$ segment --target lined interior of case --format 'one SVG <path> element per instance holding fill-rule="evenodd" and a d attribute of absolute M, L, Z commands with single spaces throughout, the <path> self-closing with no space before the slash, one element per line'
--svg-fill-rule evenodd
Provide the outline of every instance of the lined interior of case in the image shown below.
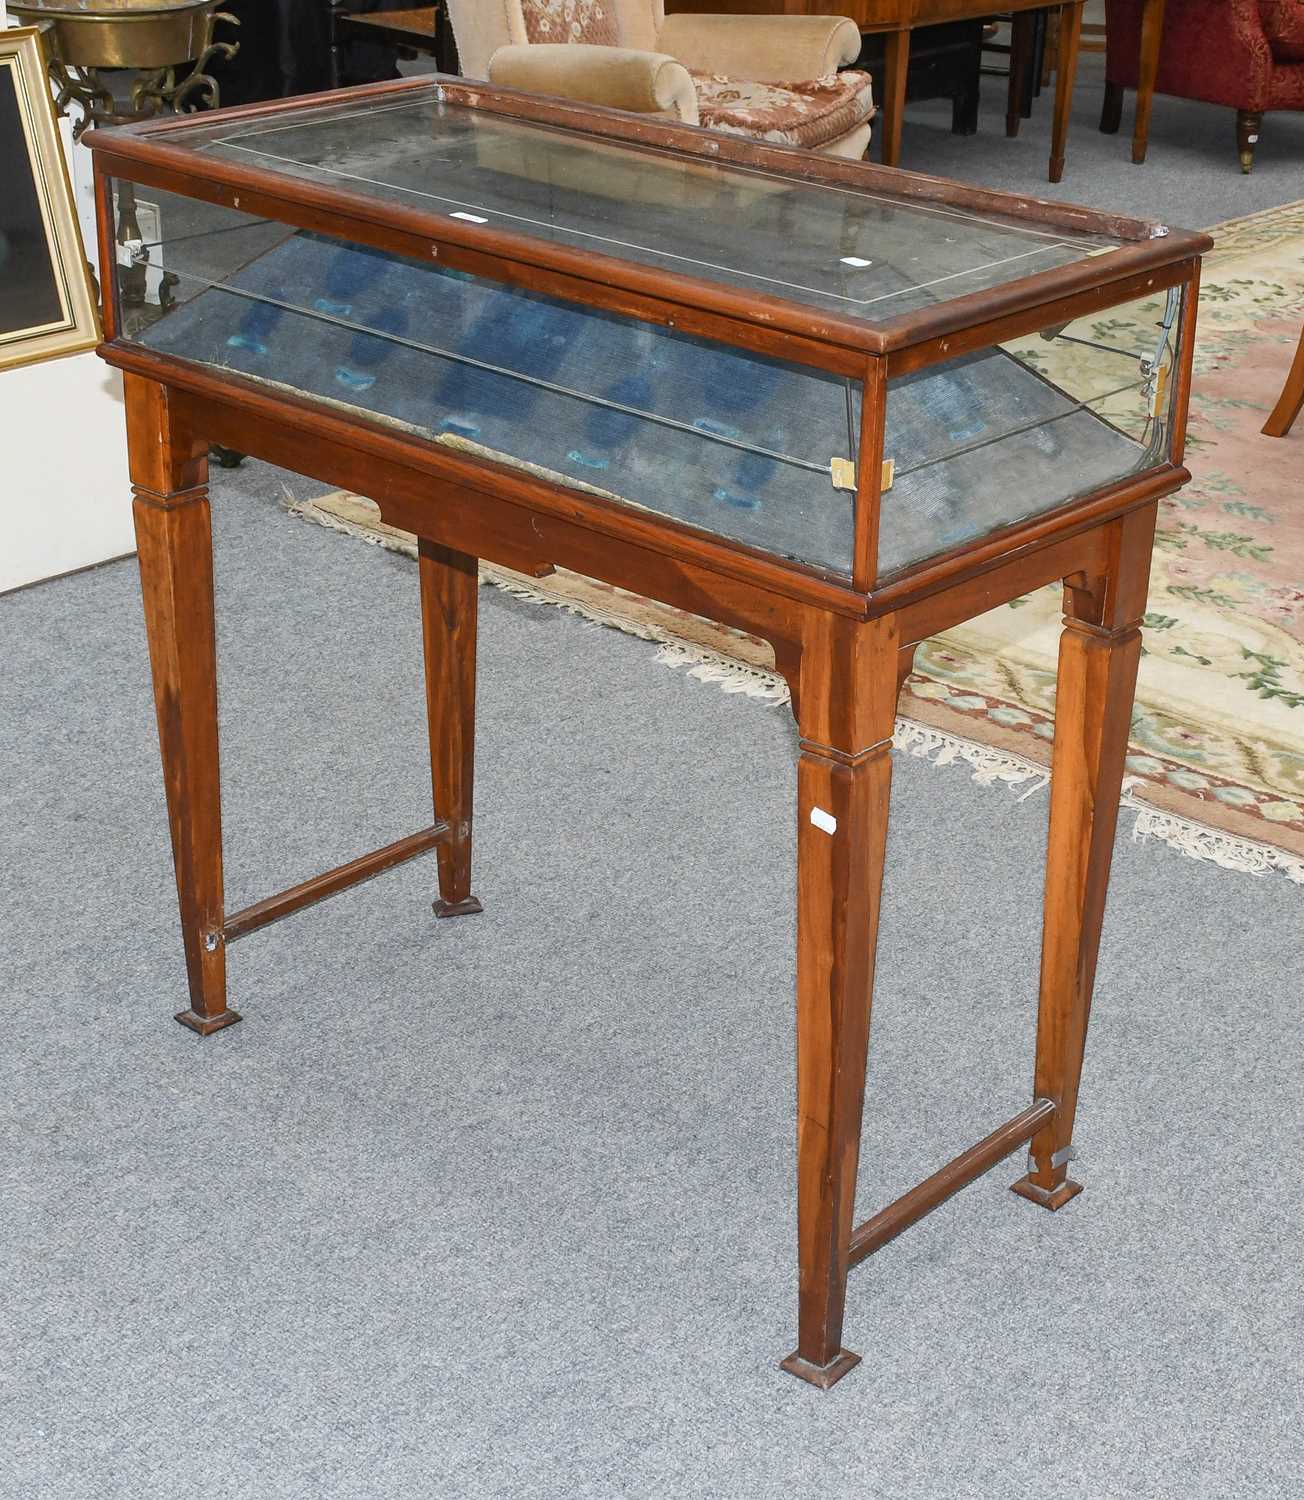
<path fill-rule="evenodd" d="M 830 461 L 857 457 L 861 392 L 857 382 L 450 270 L 262 221 L 246 219 L 166 239 L 156 263 L 174 280 L 169 310 L 135 336 L 153 349 L 322 398 L 440 440 L 466 445 L 779 555 L 847 575 L 852 559 L 853 495 L 835 485 Z M 1156 433 L 1128 435 L 1100 413 L 1099 392 L 1075 396 L 999 347 L 918 372 L 889 386 L 886 452 L 895 461 L 895 482 L 882 499 L 880 577 L 1120 477 L 1151 460 Z M 1118 350 L 1118 389 L 1140 385 L 1133 351 Z"/>

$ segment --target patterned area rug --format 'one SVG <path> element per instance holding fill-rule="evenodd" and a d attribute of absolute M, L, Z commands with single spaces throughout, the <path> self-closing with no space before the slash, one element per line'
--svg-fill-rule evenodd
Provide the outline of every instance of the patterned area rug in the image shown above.
<path fill-rule="evenodd" d="M 1162 504 L 1124 801 L 1137 812 L 1136 833 L 1160 837 L 1184 853 L 1257 874 L 1277 869 L 1304 886 L 1304 419 L 1284 441 L 1262 437 L 1259 431 L 1280 390 L 1304 319 L 1304 201 L 1220 226 L 1203 277 L 1187 457 L 1193 483 Z M 1060 590 L 1046 588 L 922 645 L 899 706 L 898 748 L 942 763 L 961 762 L 981 781 L 1045 781 L 1051 743 L 1060 609 Z M 486 565 L 482 577 L 525 598 L 560 606 L 661 644 L 658 659 L 736 691 L 782 703 L 788 694 L 766 643 L 563 570 L 539 581 Z M 337 492 L 290 508 L 301 516 L 409 553 L 414 539 L 381 524 L 370 501 Z"/>

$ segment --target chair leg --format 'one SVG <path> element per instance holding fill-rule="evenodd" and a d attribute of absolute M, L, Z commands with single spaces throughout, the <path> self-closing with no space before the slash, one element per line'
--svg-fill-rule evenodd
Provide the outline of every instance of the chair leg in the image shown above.
<path fill-rule="evenodd" d="M 1049 9 L 1042 12 L 1043 41 L 1038 72 L 1039 76 L 1038 91 L 1048 86 L 1058 66 L 1058 48 L 1060 29 L 1060 18 L 1057 12 Z"/>
<path fill-rule="evenodd" d="M 1286 437 L 1304 405 L 1304 329 L 1302 329 L 1292 366 L 1275 407 L 1262 429 L 1262 434 L 1276 437 Z"/>
<path fill-rule="evenodd" d="M 1009 58 L 1009 74 L 1005 133 L 1008 139 L 1017 137 L 1021 120 L 1028 112 L 1032 91 L 1032 79 L 1035 15 L 1031 12 L 1018 12 L 1011 19 L 1011 42 Z"/>
<path fill-rule="evenodd" d="M 1237 146 L 1242 173 L 1249 174 L 1252 170 L 1255 148 L 1259 139 L 1259 133 L 1262 117 L 1262 111 L 1238 110 L 1236 120 Z"/>
<path fill-rule="evenodd" d="M 1158 74 L 1165 5 L 1163 0 L 1142 0 L 1141 27 L 1138 62 L 1138 75 L 1132 148 L 1132 162 L 1141 165 L 1146 160 L 1151 115 Z"/>
<path fill-rule="evenodd" d="M 1099 127 L 1100 133 L 1115 134 L 1120 129 L 1124 97 L 1124 86 L 1106 81 Z"/>
<path fill-rule="evenodd" d="M 966 81 L 961 91 L 956 94 L 952 102 L 952 134 L 965 136 L 977 134 L 980 97 L 977 79 Z"/>
<path fill-rule="evenodd" d="M 1058 17 L 1056 51 L 1056 89 L 1048 179 L 1053 183 L 1059 182 L 1063 177 L 1066 144 L 1077 63 L 1084 0 L 1072 0 L 1060 7 Z"/>

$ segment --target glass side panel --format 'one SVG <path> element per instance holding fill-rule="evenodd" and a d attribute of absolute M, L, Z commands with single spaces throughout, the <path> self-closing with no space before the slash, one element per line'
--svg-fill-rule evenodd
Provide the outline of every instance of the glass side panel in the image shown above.
<path fill-rule="evenodd" d="M 506 462 L 800 561 L 847 574 L 852 552 L 853 494 L 836 486 L 833 460 L 854 461 L 861 395 L 859 383 L 422 262 L 337 241 L 193 200 L 121 183 L 115 186 L 120 257 L 118 294 L 122 334 L 151 349 L 234 372 L 368 414 L 459 449 Z"/>
<path fill-rule="evenodd" d="M 882 496 L 879 571 L 881 577 L 1164 461 L 1168 455 L 1182 292 L 1175 289 L 913 373 L 889 384 L 884 453 L 894 467 L 892 486 Z"/>
<path fill-rule="evenodd" d="M 171 132 L 167 140 L 225 160 L 648 265 L 874 322 L 1080 260 L 1118 243 L 1027 220 L 922 203 L 882 192 L 803 182 L 789 176 L 685 157 L 441 102 L 434 86 L 402 96 L 380 95 L 372 102 L 313 106 L 268 118 L 189 127 Z"/>

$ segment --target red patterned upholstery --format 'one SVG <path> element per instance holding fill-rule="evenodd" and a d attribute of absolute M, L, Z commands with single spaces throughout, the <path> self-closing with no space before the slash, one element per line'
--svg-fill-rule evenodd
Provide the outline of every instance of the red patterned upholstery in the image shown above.
<path fill-rule="evenodd" d="M 1280 62 L 1304 62 L 1304 0 L 1259 0 L 1259 8 L 1264 27 L 1274 59 Z"/>
<path fill-rule="evenodd" d="M 1156 88 L 1162 94 L 1229 106 L 1240 111 L 1304 109 L 1304 0 L 1167 0 Z M 1134 88 L 1137 82 L 1141 0 L 1107 0 L 1107 78 L 1111 84 Z"/>

